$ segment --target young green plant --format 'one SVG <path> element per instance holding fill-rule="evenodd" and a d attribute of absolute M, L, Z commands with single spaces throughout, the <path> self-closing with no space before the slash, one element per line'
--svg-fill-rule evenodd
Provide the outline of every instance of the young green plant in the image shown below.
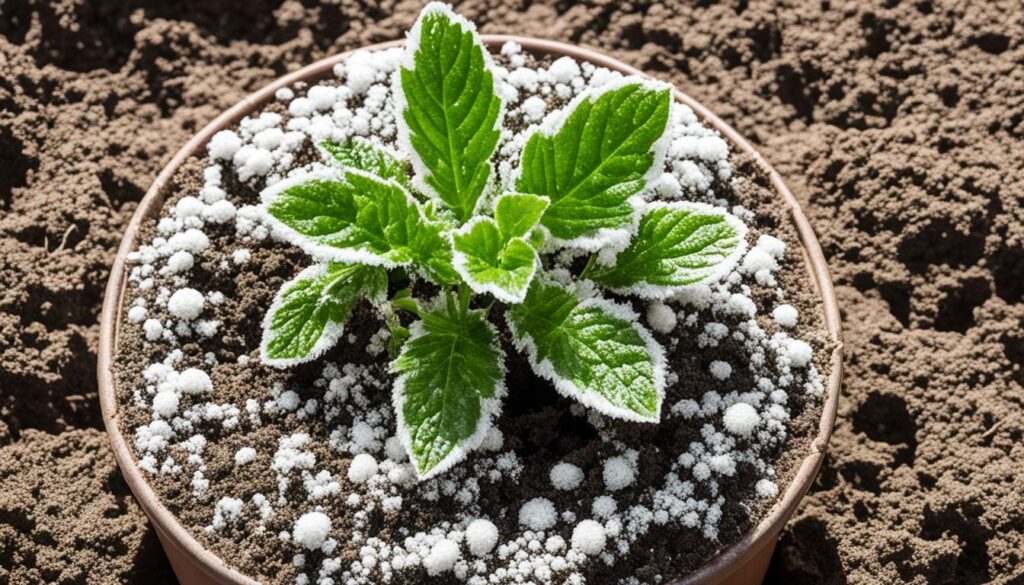
<path fill-rule="evenodd" d="M 496 185 L 493 159 L 501 134 L 504 105 L 493 65 L 472 24 L 443 4 L 431 3 L 422 11 L 406 42 L 404 59 L 393 79 L 399 151 L 359 137 L 319 145 L 333 166 L 331 171 L 304 174 L 279 182 L 262 193 L 264 214 L 279 232 L 318 262 L 282 286 L 266 316 L 261 347 L 262 362 L 283 368 L 316 358 L 336 343 L 356 303 L 365 300 L 375 307 L 390 330 L 395 404 L 399 435 L 420 479 L 443 472 L 480 445 L 500 410 L 504 392 L 504 356 L 499 331 L 505 327 L 534 370 L 560 393 L 610 416 L 641 422 L 659 421 L 666 376 L 663 350 L 628 303 L 603 296 L 601 290 L 648 299 L 667 297 L 692 284 L 717 278 L 729 271 L 744 248 L 746 227 L 723 210 L 696 203 L 646 201 L 648 183 L 663 172 L 673 100 L 670 86 L 639 77 L 626 77 L 585 93 L 529 131 L 512 185 Z M 553 269 L 549 255 L 566 247 L 591 256 L 583 270 Z"/>

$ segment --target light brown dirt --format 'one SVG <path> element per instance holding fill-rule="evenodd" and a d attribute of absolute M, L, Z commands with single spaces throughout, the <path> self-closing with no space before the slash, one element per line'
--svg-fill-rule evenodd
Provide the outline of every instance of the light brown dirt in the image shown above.
<path fill-rule="evenodd" d="M 647 3 L 626 1 L 546 2 L 471 0 L 456 7 L 488 31 L 531 34 L 592 45 L 680 85 L 760 145 L 799 196 L 818 231 L 838 284 L 847 338 L 847 384 L 830 459 L 775 555 L 771 578 L 785 583 L 1024 583 L 1024 413 L 1024 227 L 1024 10 L 1017 1 L 983 3 L 931 0 Z M 263 1 L 115 2 L 0 0 L 0 483 L 0 582 L 110 583 L 169 577 L 139 510 L 126 494 L 101 434 L 94 373 L 99 304 L 108 264 L 135 203 L 174 150 L 219 111 L 268 80 L 325 54 L 399 36 L 412 22 L 421 2 Z"/>

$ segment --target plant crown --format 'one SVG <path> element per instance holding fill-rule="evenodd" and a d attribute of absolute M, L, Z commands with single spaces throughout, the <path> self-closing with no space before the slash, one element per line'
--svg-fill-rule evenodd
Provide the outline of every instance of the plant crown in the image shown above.
<path fill-rule="evenodd" d="M 472 24 L 441 3 L 431 3 L 422 11 L 406 43 L 404 60 L 393 77 L 399 152 L 361 138 L 319 144 L 333 170 L 292 177 L 263 191 L 263 212 L 276 229 L 318 261 L 282 286 L 264 319 L 261 361 L 280 368 L 315 359 L 336 343 L 355 305 L 365 299 L 377 309 L 390 331 L 391 369 L 397 376 L 393 391 L 399 434 L 420 479 L 439 474 L 480 445 L 500 410 L 504 391 L 504 353 L 498 329 L 506 326 L 516 350 L 524 352 L 536 374 L 550 381 L 557 391 L 607 415 L 633 421 L 658 422 L 666 383 L 663 351 L 629 304 L 604 297 L 602 291 L 648 299 L 667 297 L 692 284 L 716 278 L 730 270 L 745 247 L 745 225 L 723 210 L 697 203 L 644 201 L 645 187 L 662 172 L 670 131 L 672 89 L 665 84 L 632 75 L 585 93 L 529 131 L 512 185 L 497 185 L 492 160 L 501 134 L 504 105 L 491 61 Z M 584 267 L 573 271 L 551 268 L 550 254 L 568 248 L 590 256 Z"/>

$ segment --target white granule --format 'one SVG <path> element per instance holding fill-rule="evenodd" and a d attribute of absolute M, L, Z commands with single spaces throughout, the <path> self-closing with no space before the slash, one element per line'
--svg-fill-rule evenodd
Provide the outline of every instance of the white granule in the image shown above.
<path fill-rule="evenodd" d="M 241 466 L 252 462 L 255 458 L 257 453 L 255 449 L 251 447 L 243 447 L 238 450 L 235 455 L 234 458 L 236 465 Z"/>
<path fill-rule="evenodd" d="M 604 550 L 606 542 L 606 535 L 604 527 L 598 522 L 591 520 L 584 520 L 574 527 L 571 539 L 571 544 L 573 550 L 589 556 L 597 555 Z"/>
<path fill-rule="evenodd" d="M 784 354 L 789 360 L 792 365 L 798 367 L 804 367 L 809 363 L 813 355 L 813 351 L 810 345 L 801 340 L 793 339 L 789 339 L 785 344 L 783 348 Z"/>
<path fill-rule="evenodd" d="M 519 523 L 524 526 L 532 530 L 538 531 L 545 530 L 554 526 L 557 520 L 557 512 L 555 506 L 550 500 L 543 498 L 535 498 L 522 505 L 519 512 Z"/>
<path fill-rule="evenodd" d="M 168 240 L 167 244 L 171 250 L 179 250 L 194 253 L 200 253 L 206 250 L 209 246 L 209 239 L 203 232 L 195 228 L 191 228 L 183 232 L 174 235 Z"/>
<path fill-rule="evenodd" d="M 348 471 L 348 478 L 351 482 L 359 484 L 366 482 L 378 472 L 378 464 L 375 458 L 371 455 L 363 453 L 354 457 L 351 462 Z"/>
<path fill-rule="evenodd" d="M 161 338 L 164 329 L 162 323 L 157 319 L 151 318 L 144 321 L 143 328 L 146 339 L 150 341 L 155 341 Z"/>
<path fill-rule="evenodd" d="M 429 576 L 436 576 L 452 569 L 461 556 L 458 545 L 453 541 L 446 539 L 442 539 L 433 545 L 428 555 L 423 559 L 422 563 L 426 570 Z"/>
<path fill-rule="evenodd" d="M 223 224 L 234 219 L 237 210 L 234 204 L 227 200 L 219 200 L 204 208 L 202 214 L 205 219 L 217 224 Z"/>
<path fill-rule="evenodd" d="M 198 291 L 191 288 L 183 288 L 174 292 L 171 296 L 168 302 L 168 309 L 172 316 L 188 321 L 192 320 L 199 316 L 202 312 L 204 307 L 204 296 Z"/>
<path fill-rule="evenodd" d="M 755 303 L 748 296 L 738 293 L 733 293 L 727 302 L 728 309 L 731 313 L 750 317 L 754 317 L 757 311 Z"/>
<path fill-rule="evenodd" d="M 718 380 L 724 380 L 729 378 L 732 373 L 732 368 L 730 364 L 726 362 L 717 360 L 711 362 L 709 369 L 710 373 Z"/>
<path fill-rule="evenodd" d="M 778 493 L 778 487 L 776 483 L 770 480 L 764 479 L 760 479 L 756 484 L 755 488 L 758 495 L 762 497 L 775 497 Z"/>
<path fill-rule="evenodd" d="M 152 406 L 154 412 L 164 418 L 169 418 L 177 413 L 179 405 L 179 397 L 174 391 L 161 391 L 154 396 Z"/>
<path fill-rule="evenodd" d="M 611 491 L 618 491 L 634 483 L 636 470 L 629 460 L 624 457 L 618 457 L 613 457 L 605 461 L 603 469 L 603 478 L 607 489 Z"/>
<path fill-rule="evenodd" d="M 750 404 L 743 402 L 739 402 L 727 408 L 723 416 L 723 421 L 726 428 L 731 433 L 742 436 L 747 436 L 757 427 L 760 422 L 760 417 L 757 411 Z"/>
<path fill-rule="evenodd" d="M 176 203 L 173 210 L 175 217 L 179 219 L 183 219 L 199 215 L 203 211 L 204 205 L 197 197 L 191 196 L 185 196 Z"/>
<path fill-rule="evenodd" d="M 536 86 L 537 82 L 537 73 L 535 70 L 521 67 L 510 73 L 507 79 L 509 84 L 515 87 L 522 88 L 528 88 Z"/>
<path fill-rule="evenodd" d="M 215 134 L 211 139 L 207 148 L 212 159 L 230 160 L 241 147 L 242 144 L 241 139 L 236 133 L 230 130 L 222 130 Z"/>
<path fill-rule="evenodd" d="M 277 404 L 285 411 L 293 411 L 297 409 L 301 400 L 298 394 L 293 391 L 289 390 L 282 393 L 277 400 Z"/>
<path fill-rule="evenodd" d="M 273 156 L 270 151 L 252 146 L 245 146 L 237 152 L 233 159 L 240 180 L 247 181 L 253 177 L 266 175 L 272 167 L 274 162 Z"/>
<path fill-rule="evenodd" d="M 647 320 L 652 329 L 658 332 L 668 334 L 677 326 L 677 316 L 674 310 L 663 303 L 659 302 L 653 302 L 648 306 L 647 313 Z"/>
<path fill-rule="evenodd" d="M 128 310 L 127 316 L 128 320 L 132 322 L 141 322 L 146 318 L 147 312 L 146 308 L 141 306 L 135 306 Z"/>
<path fill-rule="evenodd" d="M 214 519 L 212 523 L 214 527 L 218 529 L 223 528 L 226 524 L 234 521 L 240 516 L 243 505 L 242 500 L 229 497 L 222 497 L 215 505 L 215 512 Z"/>
<path fill-rule="evenodd" d="M 232 254 L 232 258 L 233 262 L 237 265 L 241 265 L 247 263 L 251 258 L 251 251 L 245 248 L 241 248 L 235 250 Z"/>
<path fill-rule="evenodd" d="M 212 389 L 212 381 L 207 373 L 197 368 L 188 368 L 180 373 L 176 382 L 176 386 L 179 391 L 185 394 L 197 394 L 208 391 Z"/>
<path fill-rule="evenodd" d="M 790 328 L 796 326 L 799 314 L 797 309 L 791 305 L 787 304 L 781 304 L 774 309 L 772 313 L 773 318 L 780 326 Z"/>
<path fill-rule="evenodd" d="M 574 489 L 580 485 L 584 478 L 584 473 L 578 466 L 565 462 L 554 465 L 550 472 L 550 480 L 554 488 L 561 490 L 570 490 Z"/>
<path fill-rule="evenodd" d="M 283 87 L 278 89 L 275 93 L 275 98 L 280 101 L 287 101 L 291 100 L 294 96 L 294 91 L 287 87 Z"/>
<path fill-rule="evenodd" d="M 387 458 L 395 462 L 401 462 L 405 460 L 407 456 L 405 449 L 399 437 L 395 436 L 391 436 L 385 442 L 385 453 Z"/>
<path fill-rule="evenodd" d="M 315 111 L 312 102 L 307 98 L 303 97 L 299 97 L 292 100 L 289 104 L 288 110 L 290 115 L 296 118 L 307 117 Z"/>
<path fill-rule="evenodd" d="M 580 68 L 576 61 L 566 55 L 553 62 L 547 71 L 555 82 L 566 83 L 570 83 L 572 80 L 580 75 Z"/>
<path fill-rule="evenodd" d="M 596 517 L 603 518 L 609 518 L 614 514 L 617 508 L 617 504 L 614 498 L 610 496 L 600 496 L 595 498 L 592 504 L 592 512 Z"/>
<path fill-rule="evenodd" d="M 193 255 L 186 251 L 180 250 L 170 256 L 167 262 L 167 268 L 172 273 L 181 273 L 190 270 L 194 264 L 194 260 Z"/>
<path fill-rule="evenodd" d="M 564 550 L 566 545 L 564 538 L 559 535 L 553 535 L 546 540 L 544 547 L 547 552 L 554 554 Z"/>
<path fill-rule="evenodd" d="M 773 271 L 778 268 L 778 264 L 775 258 L 768 252 L 758 247 L 754 247 L 747 253 L 742 262 L 741 267 L 742 271 L 746 273 L 756 273 L 764 270 Z"/>
<path fill-rule="evenodd" d="M 492 426 L 486 433 L 480 448 L 485 451 L 496 452 L 504 448 L 504 438 L 502 432 L 496 427 Z"/>
<path fill-rule="evenodd" d="M 528 120 L 538 120 L 543 116 L 547 109 L 547 105 L 545 101 L 537 96 L 533 96 L 524 101 L 521 108 Z"/>
<path fill-rule="evenodd" d="M 294 540 L 303 546 L 308 550 L 316 550 L 322 546 L 331 529 L 331 520 L 327 515 L 321 512 L 309 512 L 304 514 L 296 520 L 292 533 Z"/>
<path fill-rule="evenodd" d="M 731 476 L 735 474 L 736 468 L 735 461 L 730 454 L 721 454 L 710 457 L 707 462 L 710 469 L 720 474 Z"/>
<path fill-rule="evenodd" d="M 775 237 L 763 233 L 758 239 L 756 243 L 756 247 L 763 250 L 775 258 L 781 260 L 784 256 L 786 248 L 785 242 Z"/>
<path fill-rule="evenodd" d="M 318 85 L 309 89 L 307 96 L 313 107 L 318 110 L 326 110 L 332 108 L 336 99 L 337 91 L 334 87 L 322 85 Z"/>
<path fill-rule="evenodd" d="M 497 543 L 499 537 L 497 527 L 490 521 L 486 519 L 476 519 L 469 524 L 465 532 L 467 543 L 471 553 L 479 557 L 485 556 L 493 550 Z"/>

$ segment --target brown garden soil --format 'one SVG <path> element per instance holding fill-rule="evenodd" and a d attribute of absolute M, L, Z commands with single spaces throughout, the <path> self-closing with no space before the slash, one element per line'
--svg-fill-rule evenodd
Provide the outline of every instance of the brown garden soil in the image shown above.
<path fill-rule="evenodd" d="M 472 1 L 456 6 L 486 32 L 530 34 L 589 45 L 678 84 L 759 145 L 801 199 L 829 258 L 844 311 L 847 375 L 836 433 L 817 483 L 785 533 L 771 568 L 771 580 L 786 583 L 1024 583 L 1024 154 L 1024 11 L 1019 2 L 902 1 L 665 3 Z M 131 498 L 107 449 L 96 397 L 95 367 L 100 297 L 120 234 L 146 188 L 178 147 L 217 113 L 276 76 L 331 53 L 399 36 L 414 20 L 422 2 L 293 1 L 116 2 L 0 0 L 0 582 L 108 583 L 174 580 L 141 511 Z"/>

